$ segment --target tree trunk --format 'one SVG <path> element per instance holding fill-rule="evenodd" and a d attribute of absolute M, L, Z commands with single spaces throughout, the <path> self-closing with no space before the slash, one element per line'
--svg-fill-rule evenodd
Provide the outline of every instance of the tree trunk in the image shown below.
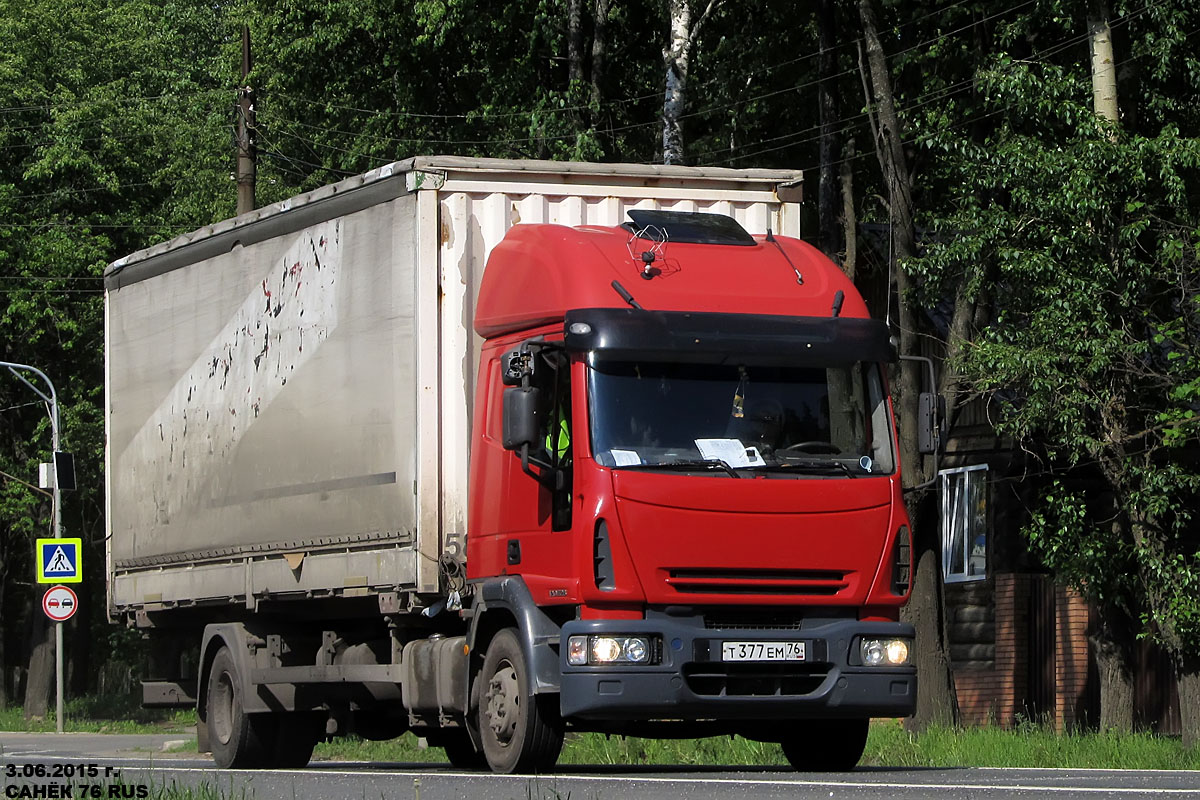
<path fill-rule="evenodd" d="M 836 85 L 833 77 L 836 69 L 835 47 L 835 0 L 820 0 L 818 12 L 819 80 L 819 118 L 820 132 L 819 155 L 820 166 L 818 196 L 818 247 L 831 259 L 837 261 L 841 252 L 837 207 L 839 188 L 838 184 L 839 134 L 835 126 L 838 116 Z"/>
<path fill-rule="evenodd" d="M 567 18 L 568 66 L 568 82 L 580 82 L 584 81 L 583 63 L 582 0 L 567 0 Z"/>
<path fill-rule="evenodd" d="M 891 79 L 882 46 L 877 34 L 877 24 L 870 0 L 858 0 L 873 97 L 866 98 L 874 106 L 878 121 L 876 150 L 887 189 L 892 263 L 889 265 L 895 272 L 901 355 L 915 355 L 919 351 L 915 316 L 908 302 L 910 282 L 902 265 L 916 253 L 910 179 L 902 143 L 902 136 L 891 88 Z M 901 460 L 905 473 L 905 483 L 910 486 L 924 482 L 922 460 L 918 451 L 916 426 L 919 379 L 917 366 L 910 364 L 900 370 L 900 428 Z"/>
<path fill-rule="evenodd" d="M 7 708 L 9 704 L 8 682 L 10 673 L 8 667 L 5 646 L 6 631 L 4 625 L 0 623 L 0 710 Z M 0 570 L 0 620 L 5 619 L 3 611 L 3 602 L 6 583 L 6 576 L 3 570 Z"/>
<path fill-rule="evenodd" d="M 709 0 L 704 12 L 694 22 L 689 0 L 668 0 L 669 26 L 669 41 L 663 52 L 666 75 L 663 114 L 663 164 L 683 164 L 685 156 L 684 140 L 681 125 L 681 119 L 685 108 L 689 60 L 693 46 L 705 21 L 718 4 L 719 0 Z"/>
<path fill-rule="evenodd" d="M 971 329 L 977 314 L 977 301 L 971 298 L 970 292 L 980 265 L 976 262 L 972 262 L 967 265 L 957 288 L 954 308 L 946 342 L 946 356 L 937 392 L 946 400 L 946 420 L 952 420 L 960 403 L 959 392 L 959 377 L 958 366 L 968 342 L 971 340 Z"/>
<path fill-rule="evenodd" d="M 1111 31 L 1107 3 L 1103 0 L 1094 0 L 1089 14 L 1088 23 L 1091 47 L 1091 68 L 1094 108 L 1096 115 L 1113 123 L 1118 123 L 1118 108 L 1116 75 Z"/>
<path fill-rule="evenodd" d="M 1177 669 L 1176 673 L 1181 721 L 1183 748 L 1190 750 L 1200 744 L 1200 664 L 1197 659 L 1192 659 Z"/>
<path fill-rule="evenodd" d="M 906 721 L 906 729 L 915 732 L 923 731 L 931 725 L 950 727 L 956 722 L 956 697 L 947 649 L 943 635 L 945 629 L 942 597 L 940 548 L 930 546 L 930 539 L 936 544 L 937 537 L 921 537 L 920 546 L 914 548 L 913 590 L 909 601 L 902 611 L 902 618 L 917 630 L 913 650 L 918 679 L 917 705 L 915 715 Z"/>
<path fill-rule="evenodd" d="M 26 720 L 46 718 L 50 695 L 55 683 L 54 630 L 39 606 L 32 610 L 32 635 L 30 639 L 32 646 L 26 680 L 24 704 L 24 716 Z"/>
<path fill-rule="evenodd" d="M 607 24 L 611 0 L 596 0 L 594 10 L 591 74 L 591 91 L 590 100 L 593 110 L 593 128 L 596 128 L 597 121 L 595 116 L 598 112 L 602 97 L 602 81 L 605 69 Z"/>
<path fill-rule="evenodd" d="M 852 282 L 855 280 L 857 255 L 857 222 L 853 190 L 853 171 L 850 165 L 855 153 L 855 140 L 851 138 L 846 142 L 845 156 L 840 165 L 840 174 L 842 207 L 841 222 L 843 227 L 844 255 L 841 263 L 843 271 Z"/>
<path fill-rule="evenodd" d="M 670 30 L 668 46 L 663 51 L 666 73 L 666 84 L 663 111 L 663 164 L 682 164 L 684 159 L 684 145 L 680 119 L 684 108 L 690 44 L 691 9 L 688 0 L 669 0 Z"/>
<path fill-rule="evenodd" d="M 877 33 L 877 22 L 870 0 L 860 0 L 858 5 L 870 77 L 870 95 L 866 99 L 877 115 L 876 151 L 887 187 L 892 264 L 896 282 L 901 355 L 918 354 L 917 318 L 909 304 L 910 281 L 903 266 L 916 252 L 910 179 L 885 55 Z M 946 645 L 944 621 L 944 590 L 941 573 L 940 542 L 933 514 L 919 513 L 930 504 L 910 495 L 909 506 L 914 546 L 913 593 L 904 615 L 917 630 L 916 661 L 920 683 L 916 712 L 909 724 L 910 730 L 922 730 L 931 724 L 954 725 L 957 705 Z M 901 462 L 906 486 L 911 487 L 924 482 L 924 465 L 917 446 L 917 405 L 920 387 L 917 367 L 910 362 L 900 373 L 899 389 Z"/>
<path fill-rule="evenodd" d="M 1121 733 L 1132 732 L 1134 707 L 1132 674 L 1129 657 L 1133 647 L 1133 639 L 1122 619 L 1124 615 L 1117 610 L 1102 606 L 1098 609 L 1099 623 L 1088 638 L 1096 661 L 1099 684 L 1100 714 L 1099 727 L 1101 732 L 1110 731 Z"/>
<path fill-rule="evenodd" d="M 7 553 L 2 545 L 0 547 L 0 709 L 7 708 L 10 702 L 10 697 L 15 697 L 17 690 L 15 679 L 11 685 L 11 696 L 9 690 L 10 680 L 15 670 L 10 669 L 5 643 L 10 627 L 3 622 L 9 618 L 5 614 L 4 600 L 7 595 L 8 581 Z"/>

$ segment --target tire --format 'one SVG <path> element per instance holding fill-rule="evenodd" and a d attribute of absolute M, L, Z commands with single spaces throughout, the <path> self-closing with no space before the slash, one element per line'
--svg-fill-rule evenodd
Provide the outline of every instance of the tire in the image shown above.
<path fill-rule="evenodd" d="M 296 769 L 305 767 L 311 759 L 313 751 L 321 733 L 320 724 L 321 720 L 313 714 L 303 713 L 273 715 L 273 737 L 264 737 L 264 744 L 268 744 L 270 748 L 267 767 L 284 768 Z"/>
<path fill-rule="evenodd" d="M 244 683 L 228 647 L 223 646 L 217 653 L 210 668 L 206 701 L 206 718 L 212 755 L 217 767 L 238 769 L 266 767 L 271 761 L 271 715 L 245 713 L 243 701 Z"/>
<path fill-rule="evenodd" d="M 488 767 L 488 763 L 483 753 L 476 748 L 466 731 L 450 731 L 436 738 L 436 746 L 441 746 L 444 750 L 448 761 L 455 768 L 465 770 L 480 770 Z"/>
<path fill-rule="evenodd" d="M 480 701 L 478 707 L 478 724 L 484 757 L 493 772 L 506 774 L 549 771 L 555 765 L 563 743 L 563 729 L 556 708 L 552 703 L 556 696 L 536 695 L 531 692 L 530 673 L 515 629 L 509 627 L 499 632 L 487 647 L 482 669 L 477 678 L 480 683 Z"/>
<path fill-rule="evenodd" d="M 793 768 L 800 771 L 825 772 L 853 770 L 864 752 L 869 726 L 869 719 L 835 719 L 831 720 L 809 720 L 797 725 L 800 731 L 789 736 L 781 742 L 783 753 Z"/>

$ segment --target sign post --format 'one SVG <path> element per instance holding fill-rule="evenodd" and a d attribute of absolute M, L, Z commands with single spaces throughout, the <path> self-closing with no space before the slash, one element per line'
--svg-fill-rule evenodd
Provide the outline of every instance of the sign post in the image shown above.
<path fill-rule="evenodd" d="M 55 624 L 56 657 L 57 728 L 59 733 L 63 733 L 63 691 L 64 685 L 62 663 L 63 635 L 63 623 L 74 614 L 78 606 L 78 599 L 76 594 L 70 587 L 59 585 L 51 588 L 45 593 L 42 603 L 44 612 Z"/>
<path fill-rule="evenodd" d="M 82 583 L 82 542 L 80 538 L 50 538 L 36 540 L 38 575 L 38 584 Z M 56 683 L 56 731 L 62 734 L 64 727 L 63 622 L 73 615 L 78 605 L 78 598 L 74 591 L 67 586 L 55 585 L 46 592 L 43 598 L 43 611 L 55 623 Z"/>

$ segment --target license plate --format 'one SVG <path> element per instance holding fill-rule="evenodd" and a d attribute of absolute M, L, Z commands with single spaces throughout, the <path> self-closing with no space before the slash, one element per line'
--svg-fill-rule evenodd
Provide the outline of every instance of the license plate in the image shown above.
<path fill-rule="evenodd" d="M 806 656 L 805 641 L 761 642 L 743 641 L 741 642 L 722 642 L 721 661 L 804 661 Z"/>

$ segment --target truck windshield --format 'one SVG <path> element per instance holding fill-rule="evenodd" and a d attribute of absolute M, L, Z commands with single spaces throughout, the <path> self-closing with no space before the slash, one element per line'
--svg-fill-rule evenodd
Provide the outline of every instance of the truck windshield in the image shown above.
<path fill-rule="evenodd" d="M 599 362 L 590 369 L 589 398 L 593 455 L 601 465 L 615 468 L 706 469 L 706 474 L 739 476 L 743 469 L 795 474 L 799 477 L 856 477 L 891 473 L 895 467 L 890 419 L 878 366 L 869 364 L 824 368 L 803 368 L 645 362 Z"/>

